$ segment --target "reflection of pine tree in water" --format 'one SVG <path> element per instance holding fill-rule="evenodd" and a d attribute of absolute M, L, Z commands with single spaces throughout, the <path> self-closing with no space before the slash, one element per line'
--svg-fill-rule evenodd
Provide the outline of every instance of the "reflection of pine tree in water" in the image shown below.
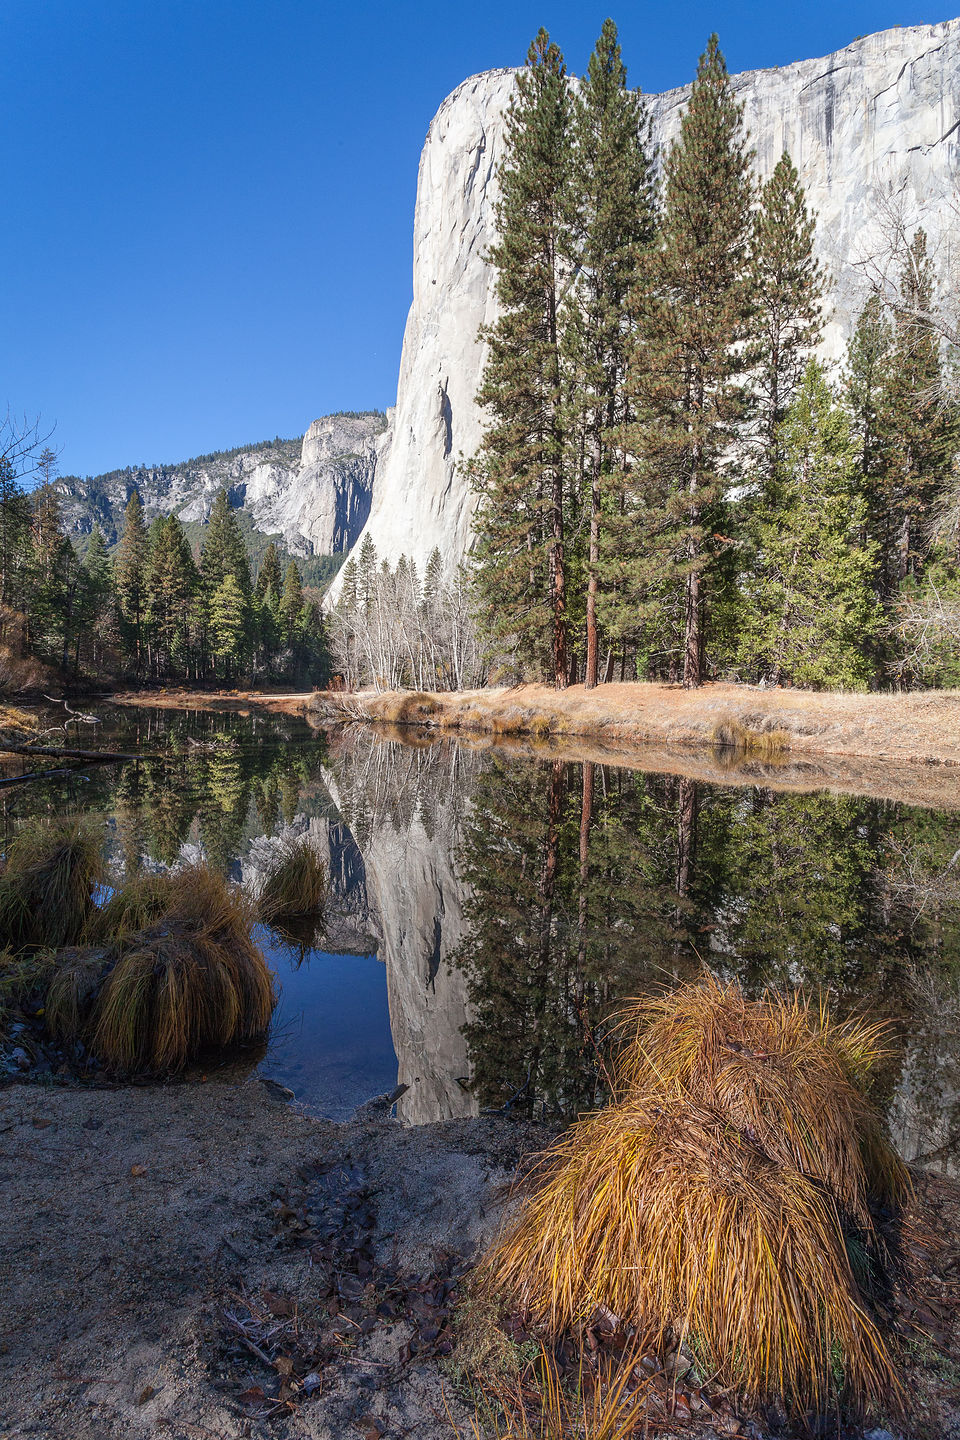
<path fill-rule="evenodd" d="M 838 990 L 873 988 L 880 974 L 879 956 L 888 949 L 890 935 L 876 904 L 880 858 L 871 837 L 871 814 L 877 802 L 819 794 L 780 794 L 761 790 L 717 793 L 701 820 L 701 845 L 711 855 L 707 870 L 696 882 L 700 903 L 714 912 L 712 941 L 717 960 L 755 990 L 768 984 L 834 987 Z"/>
<path fill-rule="evenodd" d="M 605 1019 L 625 996 L 690 975 L 703 963 L 719 974 L 739 977 L 754 993 L 768 985 L 831 989 L 843 1007 L 868 1000 L 882 1013 L 910 1014 L 907 977 L 915 973 L 920 946 L 939 936 L 944 948 L 960 939 L 960 872 L 950 897 L 945 897 L 944 869 L 960 845 L 960 821 L 847 797 L 717 789 L 697 782 L 606 768 L 496 759 L 476 782 L 461 861 L 471 930 L 457 958 L 467 977 L 473 1017 L 467 1029 L 474 1084 L 483 1106 L 513 1106 L 566 1115 L 595 1102 L 601 1092 L 595 1039 L 603 1037 Z"/>
<path fill-rule="evenodd" d="M 271 834 L 279 827 L 280 815 L 280 794 L 278 785 L 273 775 L 263 778 L 257 777 L 252 783 L 252 793 L 259 823 L 264 833 Z"/>
<path fill-rule="evenodd" d="M 676 972 L 676 950 L 683 947 L 683 925 L 677 914 L 676 869 L 667 816 L 673 782 L 604 767 L 495 761 L 477 782 L 463 850 L 463 878 L 472 895 L 467 907 L 472 929 L 457 959 L 467 975 L 474 1018 L 467 1028 L 474 1083 L 483 1105 L 502 1105 L 520 1090 L 516 1106 L 564 1114 L 594 1103 L 601 1093 L 594 1033 L 623 997 Z"/>

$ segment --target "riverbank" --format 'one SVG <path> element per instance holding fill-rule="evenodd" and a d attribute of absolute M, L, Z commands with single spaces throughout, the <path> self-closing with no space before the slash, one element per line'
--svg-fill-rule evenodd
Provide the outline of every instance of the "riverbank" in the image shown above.
<path fill-rule="evenodd" d="M 0 1091 L 0 1165 L 7 1201 L 0 1213 L 0 1250 L 7 1259 L 0 1357 L 0 1432 L 7 1440 L 36 1435 L 51 1440 L 122 1440 L 163 1433 L 189 1440 L 227 1440 L 270 1435 L 286 1440 L 393 1440 L 474 1440 L 473 1406 L 466 1374 L 478 1355 L 461 1349 L 463 1276 L 497 1226 L 516 1167 L 549 1138 L 544 1127 L 500 1115 L 407 1128 L 390 1119 L 389 1099 L 369 1103 L 347 1124 L 318 1121 L 295 1110 L 278 1087 L 255 1076 L 230 1081 L 211 1076 L 207 1082 L 92 1090 L 16 1084 Z M 909 1242 L 923 1268 L 923 1309 L 905 1295 L 896 1299 L 895 1329 L 920 1336 L 904 1351 L 904 1377 L 912 1418 L 896 1433 L 927 1440 L 960 1433 L 956 1404 L 960 1187 L 917 1173 L 925 1214 L 922 1249 Z M 679 1426 L 655 1411 L 655 1433 L 664 1440 L 737 1434 L 766 1440 L 785 1431 L 741 1419 L 722 1398 L 719 1408 Z M 866 1440 L 879 1432 L 850 1428 L 847 1440 Z M 477 1367 L 489 1379 L 489 1358 Z"/>
<path fill-rule="evenodd" d="M 835 693 L 712 684 L 688 691 L 679 686 L 638 682 L 606 685 L 589 690 L 577 685 L 560 692 L 538 685 L 459 692 L 360 692 L 351 695 L 319 692 L 309 702 L 317 713 L 499 735 L 524 734 L 543 739 L 571 737 L 596 740 L 618 748 L 662 745 L 738 749 L 759 758 L 829 755 L 927 765 L 960 766 L 960 692 L 933 691 L 904 693 Z"/>
<path fill-rule="evenodd" d="M 457 692 L 363 691 L 352 693 L 327 691 L 262 693 L 257 691 L 203 692 L 184 690 L 120 692 L 104 697 L 108 703 L 126 706 L 249 712 L 259 709 L 331 720 L 364 719 L 402 725 L 489 734 L 530 736 L 539 740 L 572 738 L 596 741 L 611 750 L 656 746 L 739 749 L 764 760 L 787 754 L 804 758 L 820 755 L 960 768 L 960 691 L 926 691 L 895 693 L 823 692 L 710 683 L 692 691 L 677 685 L 636 682 L 605 685 L 589 690 L 578 684 L 560 692 L 540 684 Z"/>

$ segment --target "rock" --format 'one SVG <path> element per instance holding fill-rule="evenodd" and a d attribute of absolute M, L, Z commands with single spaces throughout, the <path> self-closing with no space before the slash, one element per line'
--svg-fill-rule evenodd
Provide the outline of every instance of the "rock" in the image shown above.
<path fill-rule="evenodd" d="M 365 414 L 324 416 L 312 423 L 301 441 L 275 441 L 171 465 L 116 471 L 90 479 L 67 476 L 56 481 L 66 526 L 72 533 L 89 533 L 96 520 L 110 544 L 117 538 L 129 494 L 137 488 L 149 519 L 175 512 L 183 521 L 206 523 L 219 488 L 227 488 L 233 507 L 245 512 L 257 532 L 281 535 L 287 551 L 299 556 L 332 554 L 351 547 L 369 514 L 374 479 L 386 421 L 378 411 Z"/>
<path fill-rule="evenodd" d="M 413 300 L 405 329 L 396 408 L 379 457 L 374 500 L 366 527 L 381 556 L 395 562 L 403 552 L 422 568 L 436 545 L 451 570 L 468 550 L 474 506 L 460 460 L 473 454 L 480 436 L 480 416 L 474 401 L 485 355 L 477 330 L 496 316 L 491 272 L 483 257 L 491 241 L 497 167 L 514 71 L 500 69 L 466 80 L 444 101 L 431 124 L 421 158 L 414 227 Z M 734 82 L 756 150 L 759 173 L 768 175 L 785 147 L 790 150 L 818 218 L 817 249 L 831 272 L 835 308 L 823 342 L 826 356 L 836 356 L 867 291 L 857 264 L 881 244 L 877 215 L 884 198 L 895 190 L 909 225 L 926 226 L 934 256 L 955 190 L 960 144 L 960 20 L 871 34 L 828 57 L 736 76 Z M 688 91 L 685 87 L 649 99 L 655 138 L 663 147 L 675 136 Z"/>

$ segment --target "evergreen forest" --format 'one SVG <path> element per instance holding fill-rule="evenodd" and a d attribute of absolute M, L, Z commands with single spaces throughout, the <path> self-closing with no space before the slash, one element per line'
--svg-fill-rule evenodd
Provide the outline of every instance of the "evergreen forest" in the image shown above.
<path fill-rule="evenodd" d="M 254 573 L 241 525 L 222 488 L 194 548 L 176 514 L 157 517 L 148 527 L 138 490 L 131 491 L 117 546 L 112 553 L 96 525 L 82 554 L 65 532 L 53 472 L 56 456 L 46 447 L 36 461 L 42 482 L 29 494 L 20 486 L 12 459 L 0 457 L 0 683 L 10 689 L 40 688 L 53 670 L 63 679 L 234 684 L 251 680 L 281 680 L 299 684 L 323 682 L 327 668 L 318 592 L 305 592 L 299 568 L 291 558 L 284 568 L 276 544 L 268 544 Z"/>
<path fill-rule="evenodd" d="M 654 152 L 643 98 L 629 89 L 614 22 L 606 21 L 583 80 L 571 85 L 561 52 L 542 29 L 534 40 L 509 108 L 492 249 L 500 317 L 483 332 L 488 357 L 478 398 L 486 416 L 482 445 L 469 466 L 478 507 L 473 573 L 475 611 L 494 676 L 592 685 L 615 678 L 671 680 L 692 688 L 711 678 L 826 688 L 952 686 L 960 682 L 960 485 L 956 334 L 923 229 L 900 226 L 880 285 L 864 274 L 860 308 L 842 363 L 819 358 L 832 280 L 814 253 L 815 218 L 788 153 L 762 183 L 716 36 L 709 41 L 674 139 L 663 154 Z"/>

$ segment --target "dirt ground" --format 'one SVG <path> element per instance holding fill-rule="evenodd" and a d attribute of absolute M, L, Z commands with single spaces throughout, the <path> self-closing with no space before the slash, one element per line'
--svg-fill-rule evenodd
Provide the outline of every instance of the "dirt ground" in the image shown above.
<path fill-rule="evenodd" d="M 391 1118 L 388 1098 L 369 1103 L 347 1124 L 318 1121 L 297 1112 L 281 1088 L 254 1075 L 239 1080 L 94 1090 L 16 1083 L 0 1091 L 0 1247 L 3 1301 L 0 1322 L 0 1437 L 4 1440 L 124 1440 L 153 1435 L 178 1440 L 232 1440 L 241 1437 L 324 1440 L 474 1440 L 473 1414 L 456 1343 L 463 1275 L 497 1223 L 519 1163 L 549 1139 L 545 1128 L 499 1115 L 406 1129 Z M 924 1308 L 897 1312 L 930 1332 L 905 1377 L 914 1419 L 896 1434 L 928 1440 L 960 1436 L 960 1370 L 957 1331 L 960 1230 L 957 1186 L 933 1180 L 925 1202 L 936 1232 L 909 1247 L 924 1270 Z M 717 1407 L 680 1427 L 661 1417 L 648 1432 L 660 1440 L 715 1440 L 722 1435 L 765 1440 L 772 1432 Z M 891 1431 L 850 1429 L 845 1440 L 891 1440 Z"/>
<path fill-rule="evenodd" d="M 0 1092 L 0 1255 L 4 1256 L 0 1359 L 0 1437 L 168 1437 L 185 1440 L 262 1435 L 298 1437 L 451 1436 L 451 1416 L 470 1429 L 446 1355 L 451 1348 L 447 1299 L 458 1272 L 496 1222 L 506 1186 L 523 1151 L 543 1141 L 533 1127 L 499 1117 L 405 1130 L 376 1102 L 346 1126 L 301 1116 L 270 1084 L 253 1077 L 238 1085 L 215 1083 L 103 1090 L 60 1089 L 17 1084 Z"/>

